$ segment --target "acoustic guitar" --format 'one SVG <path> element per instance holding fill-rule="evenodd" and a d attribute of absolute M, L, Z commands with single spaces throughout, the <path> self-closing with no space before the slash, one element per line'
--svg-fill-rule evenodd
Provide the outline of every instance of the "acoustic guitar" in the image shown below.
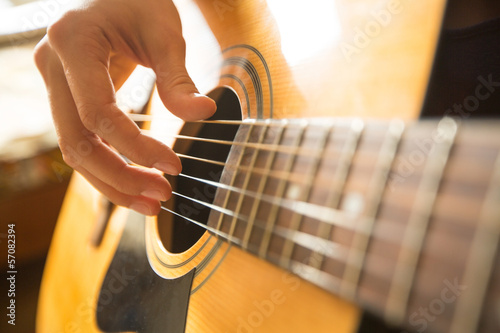
<path fill-rule="evenodd" d="M 183 161 L 183 174 L 169 178 L 175 192 L 158 217 L 147 218 L 123 208 L 112 208 L 78 173 L 73 176 L 60 216 L 46 264 L 38 308 L 37 328 L 38 332 L 356 332 L 364 310 L 407 332 L 499 332 L 499 268 L 498 243 L 500 231 L 500 134 L 498 122 L 467 122 L 456 119 L 416 121 L 422 107 L 445 8 L 445 1 L 249 1 L 229 0 L 201 1 L 177 0 L 187 44 L 187 66 L 199 89 L 208 93 L 219 103 L 216 115 L 207 121 L 184 123 L 179 131 L 161 125 L 168 113 L 153 101 L 150 114 L 134 115 L 146 131 L 172 145 Z"/>

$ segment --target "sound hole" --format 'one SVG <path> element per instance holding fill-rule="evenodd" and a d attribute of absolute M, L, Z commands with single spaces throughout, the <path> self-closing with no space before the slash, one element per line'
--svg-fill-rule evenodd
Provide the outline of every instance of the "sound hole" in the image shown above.
<path fill-rule="evenodd" d="M 182 195 L 175 195 L 164 205 L 187 218 L 206 224 L 211 210 L 203 204 L 184 197 L 188 197 L 206 203 L 212 203 L 214 199 L 217 188 L 203 181 L 218 182 L 222 173 L 223 166 L 187 158 L 181 158 L 183 167 L 182 174 L 188 176 L 168 177 L 174 191 Z M 226 162 L 231 146 L 218 143 L 205 142 L 189 139 L 194 137 L 228 141 L 233 141 L 239 125 L 186 123 L 179 134 L 189 137 L 185 139 L 178 139 L 173 147 L 175 152 L 212 161 Z M 196 243 L 204 233 L 204 229 L 183 218 L 162 210 L 158 218 L 158 228 L 161 240 L 164 246 L 169 252 L 176 253 L 184 252 Z M 217 102 L 217 112 L 208 120 L 241 120 L 241 106 L 237 95 L 229 88 L 220 87 L 207 94 Z"/>

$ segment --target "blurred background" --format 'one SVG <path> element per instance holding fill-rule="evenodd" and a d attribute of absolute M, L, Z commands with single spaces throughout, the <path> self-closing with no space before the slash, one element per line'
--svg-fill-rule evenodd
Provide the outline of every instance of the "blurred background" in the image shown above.
<path fill-rule="evenodd" d="M 54 20 L 72 4 L 71 0 L 50 0 L 40 1 L 18 0 L 0 0 L 0 222 L 0 265 L 2 277 L 1 308 L 5 309 L 8 305 L 7 292 L 9 288 L 7 284 L 7 233 L 9 224 L 14 224 L 16 239 L 15 257 L 16 283 L 16 326 L 8 325 L 4 311 L 1 312 L 0 332 L 35 332 L 36 303 L 45 260 L 56 221 L 72 170 L 64 164 L 59 151 L 43 82 L 33 62 L 33 50 L 38 41 L 43 37 L 47 25 Z"/>

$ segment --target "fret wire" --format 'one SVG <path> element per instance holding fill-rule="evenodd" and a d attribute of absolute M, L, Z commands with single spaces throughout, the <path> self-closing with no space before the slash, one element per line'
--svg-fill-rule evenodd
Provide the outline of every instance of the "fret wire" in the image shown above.
<path fill-rule="evenodd" d="M 305 202 L 309 201 L 310 196 L 315 178 L 321 162 L 321 158 L 323 155 L 327 144 L 330 137 L 333 126 L 331 126 L 324 132 L 317 147 L 321 147 L 319 152 L 314 158 L 312 166 L 306 176 L 306 186 L 302 193 L 302 197 L 300 201 L 304 201 Z M 291 239 L 286 239 L 283 248 L 281 258 L 281 267 L 288 267 L 291 260 L 293 254 L 293 250 L 296 243 L 290 240 Z M 298 231 L 298 230 L 303 219 L 303 215 L 294 212 L 290 221 L 289 230 Z"/>
<path fill-rule="evenodd" d="M 242 244 L 244 248 L 248 247 L 253 225 L 253 221 L 254 221 L 257 215 L 259 206 L 262 201 L 262 196 L 266 185 L 269 178 L 269 172 L 267 172 L 261 176 L 256 194 L 254 198 L 249 219 L 251 221 L 247 225 L 244 235 Z M 270 171 L 271 167 L 274 162 L 277 151 L 272 150 L 265 163 L 264 171 Z M 279 133 L 275 136 L 273 145 L 278 145 L 282 138 L 286 124 L 287 123 L 283 123 L 283 126 L 279 127 Z"/>
<path fill-rule="evenodd" d="M 470 252 L 465 266 L 464 283 L 467 288 L 458 301 L 454 314 L 451 326 L 450 331 L 459 333 L 476 332 L 482 311 L 485 296 L 492 271 L 499 244 L 500 230 L 500 208 L 499 204 L 500 200 L 500 153 L 497 152 L 498 156 L 494 165 L 494 169 L 489 188 L 479 217 L 477 229 L 473 239 Z"/>
<path fill-rule="evenodd" d="M 352 122 L 349 136 L 347 138 L 340 157 L 340 162 L 336 168 L 331 187 L 333 190 L 329 192 L 325 206 L 335 208 L 339 207 L 341 195 L 343 192 L 356 150 L 362 133 L 364 128 L 364 124 L 362 120 L 358 119 Z M 321 223 L 318 228 L 318 237 L 329 240 L 332 229 L 332 225 Z M 324 261 L 324 255 L 320 254 L 317 258 L 312 256 L 308 264 L 320 270 Z"/>
<path fill-rule="evenodd" d="M 393 162 L 395 158 L 404 129 L 404 123 L 397 121 L 392 121 L 389 126 L 388 131 L 381 148 L 379 158 L 376 163 L 374 174 L 370 183 L 368 197 L 369 198 L 368 205 L 363 216 L 358 220 L 358 224 L 352 241 L 348 257 L 348 263 L 345 268 L 342 280 L 340 294 L 349 299 L 354 299 L 356 294 L 356 290 L 364 263 L 368 246 L 374 226 L 375 221 Z"/>
<path fill-rule="evenodd" d="M 272 205 L 267 220 L 266 227 L 260 247 L 258 253 L 259 257 L 264 258 L 266 257 L 271 238 L 271 234 L 270 230 L 274 230 L 273 229 L 275 225 L 279 209 L 281 205 Z M 294 141 L 291 146 L 298 150 L 299 146 L 302 141 L 305 129 L 308 124 L 307 122 L 300 122 L 300 134 L 296 136 Z M 277 188 L 275 192 L 275 197 L 280 198 L 278 202 L 282 202 L 283 195 L 286 187 L 286 183 L 285 179 L 280 179 Z M 284 171 L 289 175 L 296 157 L 295 154 L 288 156 L 287 160 L 284 167 Z"/>
<path fill-rule="evenodd" d="M 416 195 L 412 209 L 403 238 L 399 258 L 396 264 L 394 276 L 389 292 L 388 299 L 386 305 L 385 316 L 388 321 L 395 323 L 399 323 L 403 320 L 407 310 L 410 294 L 414 279 L 414 275 L 416 270 L 434 206 L 438 194 L 440 183 L 450 155 L 455 139 L 457 131 L 457 124 L 450 118 L 445 118 L 438 124 L 438 131 L 442 137 L 442 142 L 438 142 L 428 157 Z"/>
<path fill-rule="evenodd" d="M 251 161 L 247 167 L 251 170 L 245 173 L 244 183 L 241 188 L 242 190 L 246 190 L 250 181 L 252 173 L 251 171 L 254 167 L 257 160 L 258 151 L 254 149 L 252 153 Z M 232 239 L 236 228 L 236 222 L 237 222 L 235 217 L 233 217 L 230 223 L 230 229 L 229 234 Z M 241 209 L 245 196 L 240 193 L 238 198 L 237 205 L 235 211 L 237 214 Z M 258 139 L 258 143 L 262 143 L 264 139 L 269 127 L 265 127 L 260 131 Z M 234 176 L 235 178 L 237 173 L 235 170 Z M 249 138 L 252 136 L 250 134 Z M 242 154 L 243 156 L 243 151 Z"/>
<path fill-rule="evenodd" d="M 251 123 L 248 128 L 248 132 L 246 134 L 244 141 L 248 141 L 250 136 L 253 129 L 253 123 Z M 217 223 L 216 230 L 220 230 L 222 225 L 222 221 L 224 216 L 223 214 L 220 214 Z M 238 159 L 235 164 L 239 166 L 243 157 L 245 148 L 243 147 Z M 224 201 L 223 208 L 227 207 L 228 201 L 229 203 L 230 192 L 227 192 L 225 196 Z M 230 185 L 233 186 L 236 178 L 236 169 L 231 176 Z"/>

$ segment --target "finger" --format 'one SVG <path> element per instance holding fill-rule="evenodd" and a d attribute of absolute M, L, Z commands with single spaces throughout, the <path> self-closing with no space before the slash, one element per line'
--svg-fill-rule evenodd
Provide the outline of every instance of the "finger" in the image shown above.
<path fill-rule="evenodd" d="M 177 175 L 181 170 L 181 164 L 179 159 L 173 151 L 161 142 L 142 134 L 136 124 L 119 109 L 115 102 L 114 88 L 108 70 L 108 64 L 111 47 L 98 22 L 74 22 L 85 19 L 85 15 L 69 13 L 50 28 L 48 34 L 50 43 L 54 48 L 61 60 L 69 87 L 82 123 L 90 131 L 96 134 L 114 147 L 120 152 L 135 163 L 149 167 L 154 167 L 166 173 Z M 95 20 L 95 18 L 87 18 L 87 20 Z M 74 31 L 74 27 L 78 27 L 78 31 Z"/>
<path fill-rule="evenodd" d="M 118 191 L 112 187 L 102 181 L 87 171 L 85 170 L 79 172 L 100 192 L 104 195 L 112 202 L 117 205 L 127 207 L 136 211 L 142 214 L 150 216 L 156 215 L 160 212 L 161 208 L 159 201 L 143 196 L 135 196 L 127 195 Z"/>
<path fill-rule="evenodd" d="M 166 179 L 154 171 L 128 165 L 123 159 L 108 146 L 104 144 L 96 135 L 86 130 L 80 120 L 59 59 L 46 43 L 42 51 L 41 46 L 37 51 L 37 62 L 44 78 L 47 88 L 55 125 L 58 134 L 60 147 L 66 162 L 75 169 L 86 174 L 91 174 L 101 181 L 127 195 L 136 196 L 140 195 L 147 196 L 158 201 L 168 199 L 171 193 L 171 187 Z"/>
<path fill-rule="evenodd" d="M 144 44 L 147 50 L 148 60 L 157 77 L 157 85 L 159 95 L 167 109 L 179 117 L 187 121 L 205 119 L 211 116 L 216 110 L 216 105 L 214 101 L 207 96 L 201 95 L 187 72 L 185 65 L 185 43 L 181 33 L 180 20 L 177 21 L 178 29 L 173 31 L 171 30 L 158 31 L 154 34 L 143 32 L 145 39 Z M 175 23 L 171 21 L 171 26 Z"/>
<path fill-rule="evenodd" d="M 87 170 L 99 179 L 103 180 L 110 186 L 123 193 L 130 195 L 144 195 L 160 201 L 166 201 L 169 197 L 171 192 L 171 188 L 168 182 L 161 174 L 142 167 L 133 166 L 128 164 L 108 146 L 104 144 L 95 134 L 89 133 L 82 127 L 82 135 L 77 137 L 71 135 L 70 131 L 77 128 L 74 126 L 65 126 L 59 130 L 61 137 L 67 138 L 60 142 L 62 150 L 65 156 L 65 161 L 77 171 Z M 64 124 L 71 124 L 67 117 L 61 116 L 56 116 L 54 121 L 66 120 Z"/>
<path fill-rule="evenodd" d="M 186 121 L 192 121 L 206 119 L 213 115 L 216 110 L 216 105 L 214 101 L 205 95 L 200 94 L 182 64 L 174 66 L 171 65 L 172 63 L 167 56 L 160 64 L 156 66 L 157 86 L 159 95 L 167 109 L 180 118 Z M 172 66 L 168 70 L 162 71 L 167 65 L 162 63 L 168 63 Z"/>

